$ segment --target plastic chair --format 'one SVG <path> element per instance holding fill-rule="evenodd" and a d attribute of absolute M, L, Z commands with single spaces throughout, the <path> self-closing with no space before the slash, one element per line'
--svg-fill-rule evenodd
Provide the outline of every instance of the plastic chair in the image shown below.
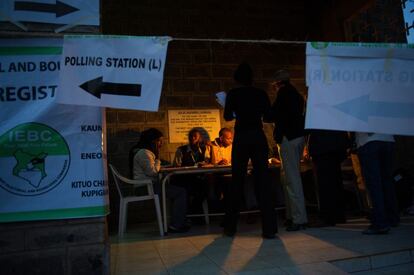
<path fill-rule="evenodd" d="M 164 235 L 162 220 L 161 215 L 160 204 L 158 195 L 154 193 L 153 187 L 153 183 L 151 179 L 133 180 L 122 176 L 113 165 L 109 164 L 120 199 L 119 221 L 118 230 L 118 234 L 121 238 L 126 230 L 128 203 L 132 202 L 148 200 L 154 200 L 159 228 L 160 234 L 161 236 L 165 236 Z M 133 195 L 129 196 L 124 194 L 122 191 L 122 183 L 129 184 L 135 188 L 138 187 L 147 187 L 148 195 L 143 195 L 137 196 Z"/>

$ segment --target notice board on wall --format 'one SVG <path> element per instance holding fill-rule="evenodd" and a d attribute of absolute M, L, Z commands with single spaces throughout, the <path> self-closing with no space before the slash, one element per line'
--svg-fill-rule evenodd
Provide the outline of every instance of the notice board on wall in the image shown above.
<path fill-rule="evenodd" d="M 188 143 L 188 132 L 193 128 L 199 128 L 203 134 L 206 139 L 212 140 L 218 136 L 219 131 L 221 127 L 220 120 L 220 111 L 217 109 L 194 109 L 190 110 L 169 110 L 168 113 L 169 135 L 169 143 Z"/>

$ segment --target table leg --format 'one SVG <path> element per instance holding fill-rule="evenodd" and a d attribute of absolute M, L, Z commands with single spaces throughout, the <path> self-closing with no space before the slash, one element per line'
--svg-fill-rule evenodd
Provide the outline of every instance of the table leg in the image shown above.
<path fill-rule="evenodd" d="M 168 232 L 167 217 L 166 200 L 166 196 L 165 185 L 169 178 L 168 174 L 162 181 L 162 196 L 163 214 L 164 223 L 163 224 L 164 228 L 164 232 L 167 233 Z"/>

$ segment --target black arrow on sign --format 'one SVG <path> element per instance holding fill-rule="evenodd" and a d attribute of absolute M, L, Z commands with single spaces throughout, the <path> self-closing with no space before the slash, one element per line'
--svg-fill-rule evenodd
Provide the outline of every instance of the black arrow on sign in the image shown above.
<path fill-rule="evenodd" d="M 38 12 L 51 13 L 55 13 L 56 17 L 60 17 L 79 10 L 78 8 L 72 6 L 57 0 L 55 4 L 52 4 L 42 3 L 27 1 L 15 1 L 15 6 L 14 7 L 15 11 L 25 11 Z"/>
<path fill-rule="evenodd" d="M 103 82 L 103 77 L 98 77 L 98 78 L 87 81 L 79 86 L 81 88 L 92 95 L 98 98 L 101 98 L 101 94 L 109 94 L 127 96 L 133 96 L 137 97 L 141 96 L 141 84 L 129 84 L 121 83 Z"/>

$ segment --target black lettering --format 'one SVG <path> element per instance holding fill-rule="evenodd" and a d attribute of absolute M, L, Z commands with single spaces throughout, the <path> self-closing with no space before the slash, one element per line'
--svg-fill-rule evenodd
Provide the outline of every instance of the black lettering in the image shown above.
<path fill-rule="evenodd" d="M 18 93 L 17 95 L 19 99 L 23 101 L 27 101 L 31 99 L 31 95 L 29 89 L 29 87 L 23 87 L 19 89 L 18 88 Z"/>
<path fill-rule="evenodd" d="M 41 65 L 39 67 L 40 71 L 46 71 L 47 69 L 46 62 L 42 61 L 38 64 Z"/>
<path fill-rule="evenodd" d="M 112 65 L 111 58 L 107 58 L 106 61 L 106 67 L 111 67 Z"/>
<path fill-rule="evenodd" d="M 81 125 L 81 131 L 84 132 L 91 132 L 102 131 L 101 125 Z"/>
<path fill-rule="evenodd" d="M 95 190 L 90 190 L 82 191 L 81 193 L 81 197 L 90 197 L 99 196 L 103 196 L 107 194 L 108 194 L 108 190 L 98 189 L 93 189 Z"/>
<path fill-rule="evenodd" d="M 38 91 L 39 95 L 38 93 L 38 98 L 39 100 L 43 99 L 47 97 L 47 93 L 46 91 L 47 87 L 43 86 L 42 86 L 40 87 L 39 87 Z"/>
<path fill-rule="evenodd" d="M 28 62 L 24 62 L 10 63 L 9 66 L 8 72 L 32 72 L 36 70 L 36 63 L 30 61 Z"/>
<path fill-rule="evenodd" d="M 114 66 L 114 67 L 118 67 L 118 64 L 117 66 L 118 62 L 118 58 L 113 58 Z"/>
<path fill-rule="evenodd" d="M 115 58 L 107 58 L 106 61 L 105 65 L 108 67 L 121 68 L 137 68 L 142 69 L 140 68 L 145 68 L 146 63 L 146 59 L 140 58 L 117 58 L 113 57 Z"/>
<path fill-rule="evenodd" d="M 59 70 L 60 66 L 60 62 L 56 62 L 52 61 L 48 62 L 43 61 L 38 64 L 40 65 L 39 67 L 40 71 L 54 71 Z"/>
<path fill-rule="evenodd" d="M 57 85 L 50 86 L 38 86 L 40 87 L 33 86 L 11 87 L 0 87 L 0 101 L 14 101 L 19 100 L 23 101 L 36 100 L 40 100 L 45 99 L 49 97 L 54 97 Z"/>
<path fill-rule="evenodd" d="M 81 159 L 102 159 L 102 153 L 81 153 Z"/>
<path fill-rule="evenodd" d="M 6 90 L 6 101 L 16 101 L 16 98 L 14 97 L 15 95 L 15 91 L 13 91 L 17 88 L 13 87 L 7 87 Z"/>
<path fill-rule="evenodd" d="M 99 187 L 104 186 L 105 182 L 104 180 L 94 180 L 93 182 L 93 186 L 95 187 Z"/>
<path fill-rule="evenodd" d="M 102 64 L 102 57 L 85 56 L 75 57 L 70 57 L 66 56 L 65 59 L 65 63 L 66 67 L 69 63 L 70 66 L 101 66 Z M 60 67 L 59 64 L 57 65 L 58 69 Z"/>
<path fill-rule="evenodd" d="M 11 63 L 9 64 L 9 68 L 8 72 L 16 72 L 17 71 L 15 63 Z"/>
<path fill-rule="evenodd" d="M 53 86 L 48 86 L 51 90 L 51 97 L 54 97 L 55 96 L 55 92 L 57 87 L 57 85 L 51 85 Z"/>

